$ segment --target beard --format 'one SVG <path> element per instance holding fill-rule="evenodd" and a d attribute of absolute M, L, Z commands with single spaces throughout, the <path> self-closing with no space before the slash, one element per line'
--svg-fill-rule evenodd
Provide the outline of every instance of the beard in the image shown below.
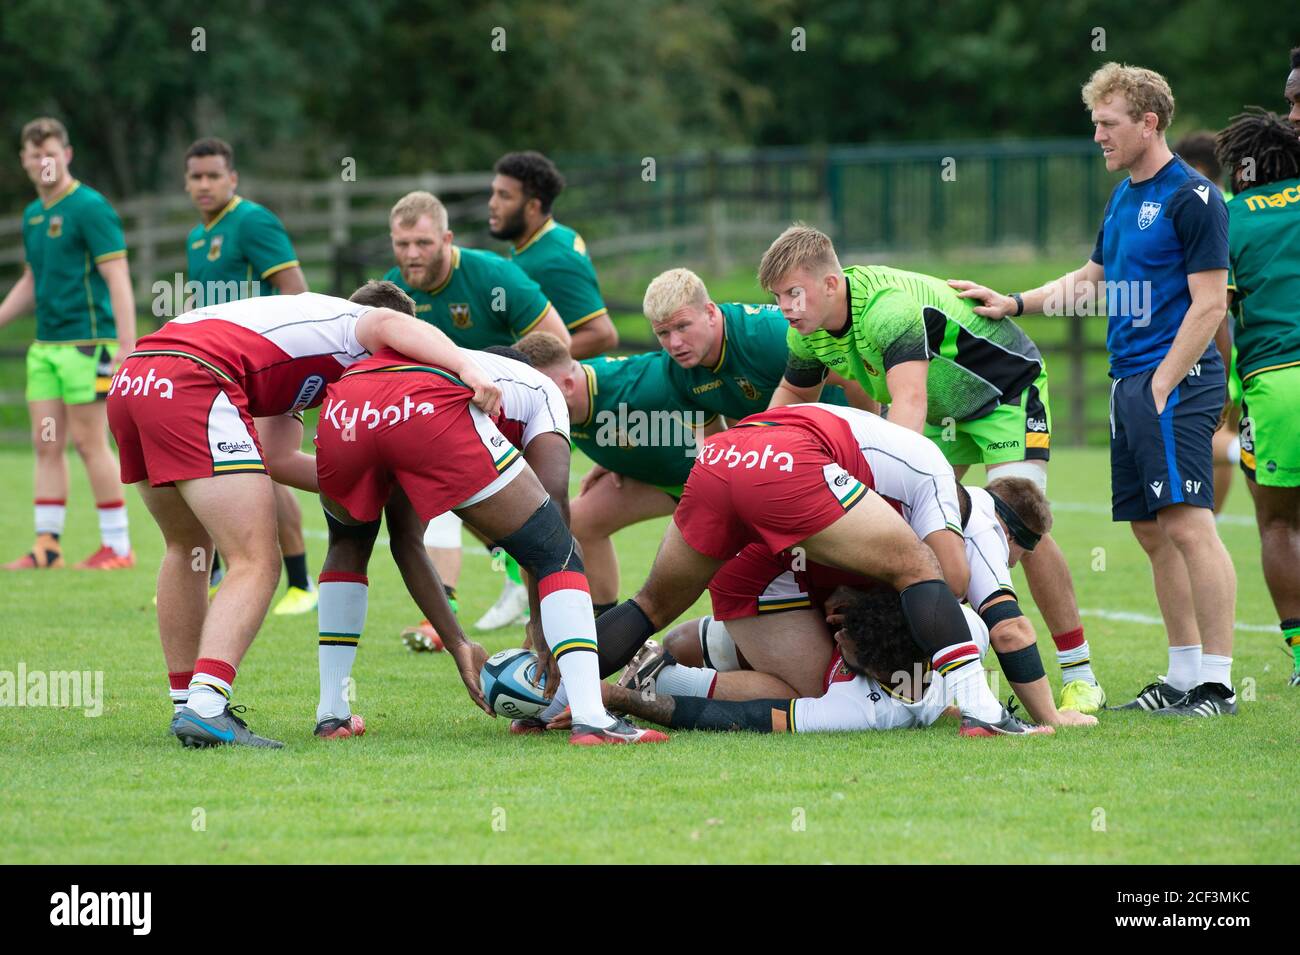
<path fill-rule="evenodd" d="M 489 233 L 494 239 L 512 242 L 522 237 L 526 229 L 526 225 L 522 208 L 519 208 L 512 216 L 503 217 L 501 226 L 495 230 L 489 229 Z"/>

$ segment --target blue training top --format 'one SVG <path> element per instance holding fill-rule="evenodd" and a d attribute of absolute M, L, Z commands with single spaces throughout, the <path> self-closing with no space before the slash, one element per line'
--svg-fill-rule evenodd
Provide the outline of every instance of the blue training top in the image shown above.
<path fill-rule="evenodd" d="M 1103 266 L 1109 320 L 1107 336 L 1111 378 L 1123 378 L 1156 368 L 1167 354 L 1191 303 L 1187 274 L 1228 268 L 1228 214 L 1220 190 L 1176 155 L 1155 176 L 1138 184 L 1127 178 L 1112 190 L 1091 260 Z M 1211 341 L 1202 360 L 1213 361 L 1218 352 Z"/>

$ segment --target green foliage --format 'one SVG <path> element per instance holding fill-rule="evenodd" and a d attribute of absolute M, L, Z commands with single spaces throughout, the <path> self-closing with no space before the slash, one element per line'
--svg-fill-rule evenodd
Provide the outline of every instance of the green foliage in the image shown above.
<path fill-rule="evenodd" d="M 1288 49 L 1298 38 L 1271 30 L 1274 7 L 1261 0 L 1133 3 L 1129 0 L 1072 0 L 1051 4 L 979 0 L 627 0 L 518 0 L 466 5 L 445 0 L 373 0 L 367 3 L 289 4 L 247 0 L 197 6 L 180 0 L 8 0 L 0 17 L 0 84 L 8 107 L 0 134 L 13 143 L 23 122 L 45 112 L 66 119 L 78 152 L 77 173 L 114 197 L 173 187 L 179 182 L 179 152 L 199 135 L 223 135 L 241 152 L 241 169 L 280 176 L 336 174 L 343 156 L 354 157 L 361 175 L 482 168 L 507 149 L 531 146 L 562 156 L 589 154 L 657 155 L 711 146 L 1088 135 L 1089 128 L 1077 91 L 1091 70 L 1109 58 L 1141 63 L 1166 73 L 1179 100 L 1180 130 L 1219 126 L 1246 102 L 1278 107 Z M 16 163 L 0 163 L 0 204 L 13 207 L 31 192 Z M 805 51 L 792 50 L 795 29 L 804 31 Z M 1093 49 L 1097 28 L 1105 29 L 1106 50 Z"/>

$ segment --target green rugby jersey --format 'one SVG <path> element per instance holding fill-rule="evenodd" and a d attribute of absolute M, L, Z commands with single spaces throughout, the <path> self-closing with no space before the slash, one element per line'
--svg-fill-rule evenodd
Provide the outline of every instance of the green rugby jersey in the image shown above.
<path fill-rule="evenodd" d="M 823 379 L 828 369 L 858 381 L 873 398 L 887 405 L 891 401 L 885 374 L 893 366 L 912 360 L 929 360 L 927 422 L 941 426 L 945 417 L 960 421 L 982 418 L 1000 404 L 1018 396 L 1039 376 L 1044 364 L 1038 348 L 1019 326 L 1007 319 L 995 320 L 975 315 L 972 301 L 963 299 L 940 278 L 882 266 L 848 266 L 844 271 L 847 281 L 849 322 L 838 335 L 822 328 L 805 337 L 791 327 L 786 338 L 789 351 L 786 377 L 793 385 L 807 387 Z"/>
<path fill-rule="evenodd" d="M 1243 382 L 1255 374 L 1300 364 L 1300 177 L 1240 191 L 1228 204 L 1230 269 L 1229 288 L 1234 294 L 1234 341 L 1238 355 L 1237 370 Z"/>
<path fill-rule="evenodd" d="M 621 357 L 598 357 L 580 362 L 588 379 L 589 414 L 585 421 L 571 421 L 571 435 L 575 445 L 596 463 L 613 472 L 653 485 L 672 486 L 684 484 L 693 464 L 694 441 L 686 438 L 686 423 L 703 426 L 712 418 L 696 413 L 698 420 L 686 418 L 694 410 L 686 407 L 669 383 L 666 366 L 675 364 L 664 351 Z"/>
<path fill-rule="evenodd" d="M 277 272 L 300 265 L 287 232 L 277 216 L 265 207 L 236 195 L 209 225 L 199 224 L 189 233 L 187 244 L 187 279 L 198 284 L 191 308 L 265 294 L 273 294 L 275 288 L 265 281 Z"/>
<path fill-rule="evenodd" d="M 735 303 L 717 303 L 724 319 L 722 345 L 717 362 L 710 366 L 700 364 L 688 369 L 669 359 L 668 376 L 682 400 L 700 409 L 722 415 L 732 422 L 767 409 L 786 368 L 788 323 L 779 308 L 773 304 L 754 305 Z M 847 401 L 842 388 L 831 384 L 824 389 L 821 402 L 845 406 Z"/>
<path fill-rule="evenodd" d="M 97 268 L 97 264 L 127 255 L 120 218 L 106 199 L 95 190 L 74 179 L 68 189 L 47 205 L 37 198 L 23 213 L 23 237 L 26 261 L 34 277 L 38 342 L 86 344 L 115 341 L 117 333 L 108 289 Z"/>
<path fill-rule="evenodd" d="M 416 302 L 416 316 L 440 329 L 462 348 L 481 349 L 494 345 L 510 345 L 535 327 L 551 305 L 538 285 L 516 265 L 493 252 L 453 246 L 451 270 L 442 284 L 430 290 L 415 289 L 405 283 L 397 266 L 382 277 L 396 284 L 409 294 Z"/>
<path fill-rule="evenodd" d="M 549 218 L 533 236 L 511 251 L 511 259 L 538 284 L 557 310 L 567 327 L 572 330 L 608 312 L 583 238 L 572 229 Z"/>

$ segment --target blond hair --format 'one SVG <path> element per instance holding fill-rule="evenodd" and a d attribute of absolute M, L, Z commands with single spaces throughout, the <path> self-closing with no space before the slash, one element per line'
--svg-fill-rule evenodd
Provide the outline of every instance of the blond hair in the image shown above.
<path fill-rule="evenodd" d="M 758 272 L 760 287 L 769 292 L 775 291 L 777 284 L 786 276 L 798 269 L 805 268 L 825 274 L 833 271 L 838 272 L 841 267 L 830 238 L 824 233 L 801 222 L 796 222 L 777 237 L 763 255 Z"/>
<path fill-rule="evenodd" d="M 567 346 L 553 334 L 543 331 L 535 331 L 524 336 L 515 343 L 514 347 L 526 356 L 533 367 L 539 370 L 553 369 L 562 366 L 566 366 L 573 361 Z"/>
<path fill-rule="evenodd" d="M 651 281 L 646 290 L 643 301 L 643 314 L 653 323 L 667 320 L 673 313 L 686 306 L 706 308 L 709 302 L 709 296 L 706 286 L 697 274 L 687 268 L 677 268 L 663 272 Z"/>
<path fill-rule="evenodd" d="M 1099 104 L 1117 94 L 1122 94 L 1127 102 L 1129 118 L 1139 123 L 1146 112 L 1154 113 L 1157 117 L 1157 131 L 1162 132 L 1168 128 L 1174 115 L 1175 103 L 1170 86 L 1162 75 L 1148 69 L 1110 62 L 1095 71 L 1082 89 L 1082 100 L 1089 110 L 1095 109 Z"/>
<path fill-rule="evenodd" d="M 66 128 L 59 120 L 48 117 L 39 117 L 29 122 L 23 127 L 20 137 L 20 146 L 29 143 L 39 146 L 51 137 L 57 137 L 65 148 L 69 146 L 69 138 Z"/>
<path fill-rule="evenodd" d="M 432 217 L 434 229 L 441 232 L 448 228 L 448 216 L 445 207 L 437 197 L 426 191 L 418 190 L 406 194 L 392 207 L 389 218 L 390 224 L 394 222 L 406 227 L 413 226 L 422 217 L 426 215 Z"/>

